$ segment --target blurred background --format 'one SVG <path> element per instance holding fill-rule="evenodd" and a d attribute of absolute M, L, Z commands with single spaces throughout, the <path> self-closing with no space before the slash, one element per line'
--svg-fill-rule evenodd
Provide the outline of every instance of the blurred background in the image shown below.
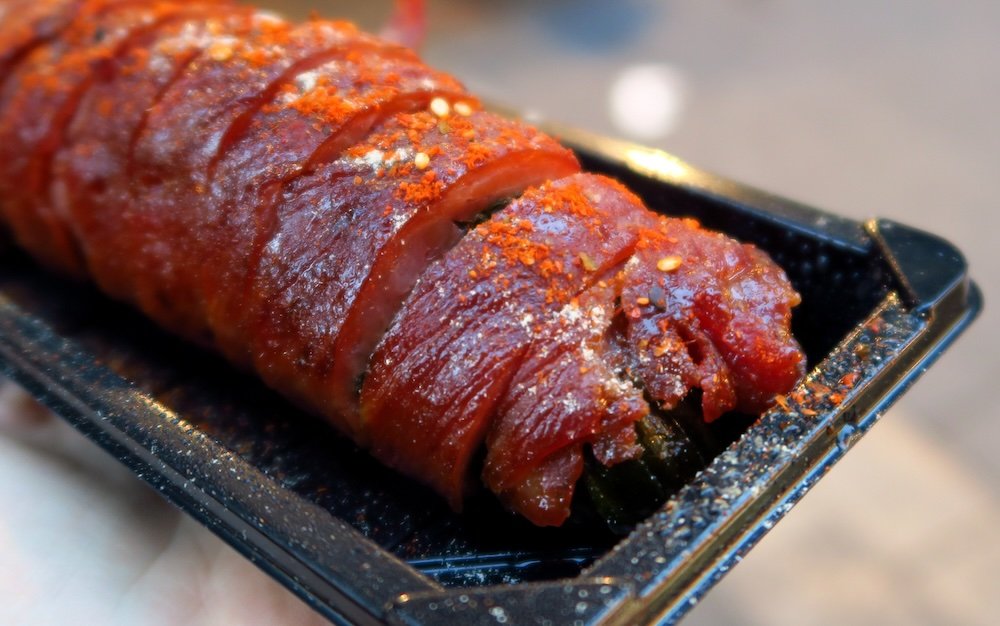
<path fill-rule="evenodd" d="M 1000 4 L 994 0 L 712 0 L 708 1 L 598 0 L 430 1 L 425 59 L 455 74 L 485 98 L 556 121 L 662 148 L 704 169 L 852 218 L 887 217 L 942 235 L 964 251 L 988 301 L 984 315 L 826 479 L 689 615 L 688 624 L 1000 624 L 1000 453 L 999 403 L 992 394 L 1000 377 L 1000 306 L 1000 258 L 995 241 L 1000 223 Z M 359 3 L 309 0 L 271 5 L 286 13 L 346 16 L 376 30 L 389 12 L 389 1 Z"/>

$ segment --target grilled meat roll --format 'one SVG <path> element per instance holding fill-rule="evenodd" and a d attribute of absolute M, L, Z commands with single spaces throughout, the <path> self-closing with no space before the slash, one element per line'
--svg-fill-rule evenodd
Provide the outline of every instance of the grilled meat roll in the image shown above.
<path fill-rule="evenodd" d="M 573 154 L 530 126 L 489 113 L 453 78 L 425 66 L 413 52 L 360 32 L 348 23 L 315 19 L 299 25 L 221 0 L 2 0 L 0 12 L 0 215 L 20 246 L 54 270 L 91 280 L 113 297 L 130 302 L 169 330 L 217 350 L 302 406 L 324 417 L 383 461 L 436 489 L 458 509 L 476 474 L 510 508 L 543 526 L 565 521 L 577 482 L 588 462 L 606 469 L 660 451 L 672 430 L 650 426 L 650 418 L 699 392 L 701 415 L 708 422 L 728 411 L 760 412 L 801 378 L 805 360 L 788 327 L 798 297 L 780 269 L 759 250 L 700 228 L 695 222 L 652 214 L 628 189 L 604 177 L 582 173 Z M 661 454 L 648 464 L 666 468 Z"/>

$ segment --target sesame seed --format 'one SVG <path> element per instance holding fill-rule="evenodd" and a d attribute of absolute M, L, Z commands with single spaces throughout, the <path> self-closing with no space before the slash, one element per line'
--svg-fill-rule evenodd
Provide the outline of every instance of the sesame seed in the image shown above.
<path fill-rule="evenodd" d="M 639 297 L 635 300 L 640 306 L 644 306 L 649 304 L 650 302 L 649 298 L 645 297 Z"/>
<path fill-rule="evenodd" d="M 670 272 L 675 270 L 680 267 L 682 260 L 680 256 L 672 255 L 660 259 L 657 263 L 657 269 L 662 272 Z"/>
<path fill-rule="evenodd" d="M 442 118 L 448 116 L 451 108 L 449 102 L 440 97 L 435 97 L 430 103 L 430 110 L 437 116 Z"/>
<path fill-rule="evenodd" d="M 469 117 L 472 113 L 472 107 L 467 102 L 462 101 L 455 103 L 454 108 L 455 112 L 462 116 Z"/>
<path fill-rule="evenodd" d="M 208 51 L 210 57 L 217 62 L 223 62 L 229 60 L 233 55 L 233 50 L 231 46 L 222 42 L 218 42 L 213 44 L 212 44 Z"/>
<path fill-rule="evenodd" d="M 417 152 L 414 157 L 414 164 L 418 169 L 422 170 L 428 167 L 430 160 L 429 155 L 423 152 Z"/>

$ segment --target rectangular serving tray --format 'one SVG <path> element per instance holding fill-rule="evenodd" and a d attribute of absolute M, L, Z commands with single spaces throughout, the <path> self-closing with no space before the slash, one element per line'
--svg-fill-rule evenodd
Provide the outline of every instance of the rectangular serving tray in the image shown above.
<path fill-rule="evenodd" d="M 445 625 L 456 623 L 625 624 L 677 621 L 829 470 L 977 315 L 982 302 L 959 251 L 934 236 L 883 219 L 860 223 L 796 204 L 697 170 L 666 153 L 551 125 L 547 128 L 576 150 L 587 168 L 617 177 L 642 196 L 653 210 L 689 217 L 767 250 L 786 271 L 803 298 L 793 326 L 808 355 L 811 371 L 806 381 L 748 429 L 657 512 L 622 539 L 590 528 L 538 529 L 503 512 L 490 497 L 475 497 L 462 515 L 451 512 L 435 495 L 376 463 L 317 419 L 305 415 L 214 356 L 176 341 L 124 306 L 108 301 L 93 290 L 49 275 L 12 250 L 4 252 L 0 272 L 0 371 L 17 381 L 180 507 L 334 622 Z"/>

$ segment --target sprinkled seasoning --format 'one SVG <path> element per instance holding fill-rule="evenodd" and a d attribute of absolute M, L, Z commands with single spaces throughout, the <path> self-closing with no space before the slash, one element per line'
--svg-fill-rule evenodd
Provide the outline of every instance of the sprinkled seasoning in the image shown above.
<path fill-rule="evenodd" d="M 494 186 L 480 197 L 508 199 L 543 178 L 558 180 L 577 166 L 573 158 L 535 131 L 493 119 L 492 114 L 473 110 L 479 105 L 452 82 L 438 80 L 417 67 L 418 61 L 402 53 L 383 65 L 364 57 L 371 49 L 338 52 L 335 62 L 311 69 L 291 63 L 314 50 L 329 49 L 349 36 L 352 44 L 359 38 L 337 23 L 301 32 L 268 15 L 255 15 L 249 44 L 243 38 L 233 39 L 219 25 L 197 26 L 212 33 L 212 40 L 198 46 L 186 44 L 180 48 L 200 53 L 189 69 L 213 73 L 189 89 L 178 90 L 177 104 L 196 102 L 191 93 L 212 102 L 228 114 L 257 95 L 247 114 L 228 126 L 236 133 L 215 144 L 202 145 L 204 133 L 190 133 L 193 155 L 204 147 L 221 152 L 249 128 L 265 141 L 255 149 L 282 156 L 282 123 L 292 120 L 304 134 L 332 137 L 344 126 L 343 144 L 322 142 L 319 160 L 296 158 L 295 193 L 311 193 L 319 174 L 330 174 L 342 203 L 373 219 L 370 233 L 364 221 L 344 224 L 344 250 L 350 250 L 361 290 L 333 350 L 338 355 L 372 348 L 362 344 L 378 329 L 366 319 L 376 308 L 390 312 L 419 274 L 416 267 L 394 273 L 389 268 L 397 257 L 408 260 L 410 251 L 422 252 L 420 246 L 439 218 L 450 228 L 452 213 L 483 209 L 469 204 L 461 189 L 468 183 L 475 192 Z M 463 269 L 474 282 L 460 281 L 451 297 L 474 308 L 494 296 L 522 332 L 516 338 L 535 343 L 531 357 L 542 367 L 515 384 L 536 393 L 534 382 L 547 384 L 537 396 L 580 424 L 566 426 L 554 443 L 564 447 L 566 437 L 573 437 L 577 446 L 592 443 L 603 461 L 629 459 L 625 446 L 635 444 L 606 429 L 612 418 L 630 427 L 645 405 L 636 389 L 616 372 L 603 369 L 604 339 L 622 301 L 634 318 L 651 313 L 634 308 L 649 305 L 654 292 L 644 283 L 622 298 L 624 278 L 620 271 L 617 276 L 585 275 L 622 264 L 636 246 L 634 232 L 608 220 L 612 187 L 605 185 L 550 187 L 527 201 L 536 203 L 530 219 L 510 217 L 513 212 L 491 214 L 472 236 L 466 231 L 469 262 L 482 258 L 481 266 L 462 265 L 454 275 L 457 282 Z M 349 406 L 360 392 L 360 379 L 346 359 L 333 358 L 334 375 L 302 370 L 326 359 L 315 343 L 287 351 L 263 329 L 268 345 L 282 348 L 267 353 L 266 371 L 277 372 L 287 367 L 296 373 L 290 387 L 313 386 L 315 377 L 344 382 L 344 389 L 335 389 L 333 401 Z M 282 268 L 296 243 L 279 251 L 283 237 L 293 240 L 297 229 L 328 235 L 323 206 L 305 202 L 290 219 L 276 207 L 279 200 L 268 197 L 269 208 L 274 215 L 273 236 L 260 256 L 279 260 Z M 649 252 L 641 258 L 665 273 L 681 266 L 681 257 L 656 258 L 678 248 L 657 248 L 667 236 L 665 227 L 648 238 Z M 294 288 L 312 289 L 320 275 L 331 284 L 344 279 L 325 256 L 310 265 L 310 273 Z M 200 172 L 179 158 L 180 183 L 201 195 L 216 191 L 187 174 Z M 329 314 L 332 299 L 317 298 L 323 322 L 298 325 L 296 332 L 326 331 L 326 319 L 343 317 Z M 654 337 L 642 344 L 662 353 L 677 349 L 677 342 Z M 178 147 L 166 146 L 163 151 L 183 155 L 185 137 L 180 133 L 170 138 Z M 165 106 L 156 121 L 175 122 L 169 115 L 176 108 Z M 485 328 L 468 336 L 479 343 L 490 340 Z M 560 378 L 574 366 L 583 379 L 568 381 Z M 286 315 L 275 316 L 274 337 L 279 337 Z M 82 72 L 91 72 L 91 57 L 74 63 Z M 702 258 L 688 255 L 685 269 L 700 267 Z M 94 40 L 113 39 L 115 30 L 101 31 Z M 552 491 L 543 497 L 569 499 L 565 492 Z M 315 291 L 304 291 L 303 311 Z M 398 356 L 390 352 L 383 361 L 390 366 Z M 291 333 L 289 344 L 308 337 Z M 437 316 L 439 326 L 456 320 Z M 262 258 L 255 258 L 261 268 L 271 268 Z M 431 259 L 413 257 L 411 266 Z M 268 126 L 250 127 L 266 117 Z M 467 387 L 463 383 L 458 391 L 464 400 Z M 512 445 L 510 451 L 519 453 L 524 447 Z M 264 280 L 253 287 L 271 287 Z M 176 122 L 189 122 L 180 113 Z M 626 229 L 629 237 L 615 238 Z M 300 143 L 295 134 L 288 144 Z M 285 75 L 293 67 L 299 75 Z M 430 443 L 439 449 L 439 437 Z M 537 450 L 555 450 L 547 444 Z M 224 187 L 240 190 L 243 184 Z M 295 196 L 290 191 L 280 202 Z"/>
<path fill-rule="evenodd" d="M 410 203 L 421 205 L 427 204 L 440 197 L 444 189 L 444 183 L 436 179 L 436 174 L 433 170 L 429 170 L 424 175 L 419 182 L 414 183 L 410 182 L 400 182 L 396 195 L 402 199 Z"/>

